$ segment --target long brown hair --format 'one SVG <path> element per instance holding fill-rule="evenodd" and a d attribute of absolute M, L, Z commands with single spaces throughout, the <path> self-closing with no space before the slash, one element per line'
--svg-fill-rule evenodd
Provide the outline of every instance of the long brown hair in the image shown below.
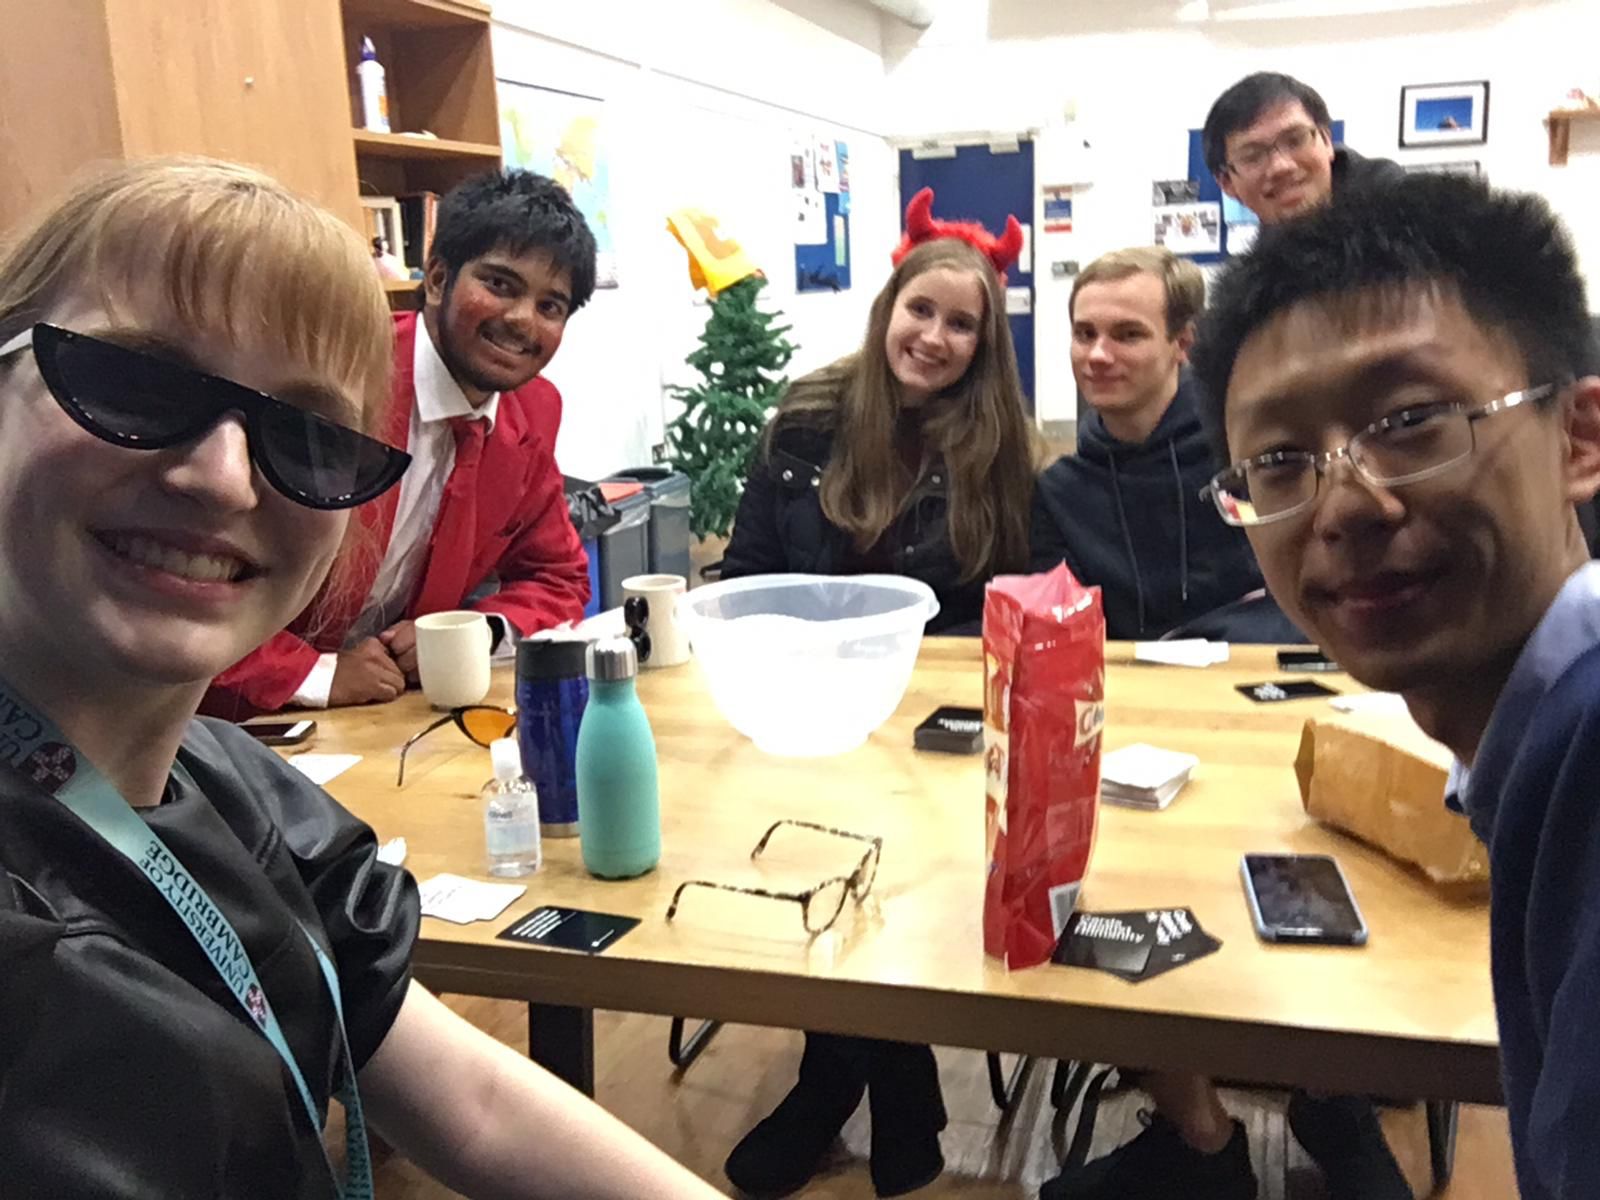
<path fill-rule="evenodd" d="M 951 546 L 965 581 L 1026 568 L 1029 518 L 1036 456 L 1005 310 L 1002 282 L 987 259 L 965 241 L 947 238 L 921 244 L 902 260 L 873 302 L 864 342 L 858 352 L 793 383 L 768 431 L 789 420 L 828 427 L 834 434 L 832 454 L 821 479 L 820 497 L 825 518 L 850 534 L 857 549 L 866 552 L 898 516 L 916 481 L 895 445 L 902 387 L 891 371 L 885 341 L 896 301 L 904 286 L 927 271 L 944 268 L 970 273 L 978 279 L 985 301 L 977 348 L 964 376 L 951 387 L 927 400 L 920 410 L 923 456 L 942 456 L 949 483 L 948 523 Z"/>

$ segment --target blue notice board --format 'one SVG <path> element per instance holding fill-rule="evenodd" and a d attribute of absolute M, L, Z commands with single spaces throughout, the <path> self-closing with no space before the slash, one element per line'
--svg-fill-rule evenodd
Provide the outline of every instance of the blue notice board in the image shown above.
<path fill-rule="evenodd" d="M 798 292 L 831 291 L 849 290 L 851 283 L 850 218 L 848 208 L 841 205 L 841 198 L 848 205 L 848 193 L 824 193 L 827 242 L 820 244 L 795 246 L 796 287 Z"/>

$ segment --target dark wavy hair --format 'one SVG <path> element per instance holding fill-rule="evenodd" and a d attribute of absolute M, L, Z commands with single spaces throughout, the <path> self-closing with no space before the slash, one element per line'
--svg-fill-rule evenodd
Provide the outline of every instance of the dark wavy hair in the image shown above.
<path fill-rule="evenodd" d="M 1475 178 L 1437 174 L 1408 175 L 1383 187 L 1336 194 L 1329 205 L 1291 221 L 1264 227 L 1250 253 L 1233 261 L 1211 288 L 1211 302 L 1190 360 L 1201 389 L 1202 418 L 1219 463 L 1228 461 L 1224 400 L 1243 341 L 1278 313 L 1304 302 L 1357 293 L 1397 296 L 1420 289 L 1441 288 L 1459 299 L 1471 317 L 1485 328 L 1503 330 L 1519 348 L 1530 382 L 1566 382 L 1596 370 L 1595 337 L 1576 254 L 1567 231 L 1542 196 L 1493 189 Z"/>
<path fill-rule="evenodd" d="M 571 311 L 581 308 L 593 296 L 596 274 L 596 243 L 591 229 L 565 189 L 547 177 L 526 170 L 507 168 L 470 177 L 441 198 L 430 256 L 446 263 L 449 284 L 469 261 L 494 250 L 502 250 L 516 257 L 537 249 L 548 252 L 556 266 L 565 269 L 572 279 Z"/>

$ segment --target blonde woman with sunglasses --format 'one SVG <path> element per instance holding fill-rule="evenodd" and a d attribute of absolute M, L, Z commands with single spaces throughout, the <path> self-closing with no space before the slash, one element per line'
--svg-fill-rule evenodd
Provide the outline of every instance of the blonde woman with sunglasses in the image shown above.
<path fill-rule="evenodd" d="M 459 1019 L 409 977 L 419 918 L 415 885 L 404 871 L 378 863 L 373 832 L 237 728 L 193 718 L 208 681 L 300 613 L 338 562 L 351 509 L 395 484 L 406 456 L 371 437 L 386 403 L 390 341 L 386 308 L 356 233 L 254 171 L 199 159 L 128 164 L 87 180 L 0 251 L 0 1186 L 6 1195 L 70 1197 L 370 1197 L 369 1126 L 455 1190 L 474 1196 L 694 1197 L 715 1193 L 577 1093 Z M 331 1098 L 343 1103 L 346 1147 L 330 1161 L 322 1137 Z"/>

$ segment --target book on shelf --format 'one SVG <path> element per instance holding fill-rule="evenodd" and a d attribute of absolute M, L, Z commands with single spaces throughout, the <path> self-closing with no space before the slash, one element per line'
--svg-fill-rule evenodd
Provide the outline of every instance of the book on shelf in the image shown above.
<path fill-rule="evenodd" d="M 408 268 L 424 269 L 436 227 L 439 195 L 429 190 L 399 196 L 398 200 L 406 250 L 401 256 Z"/>

